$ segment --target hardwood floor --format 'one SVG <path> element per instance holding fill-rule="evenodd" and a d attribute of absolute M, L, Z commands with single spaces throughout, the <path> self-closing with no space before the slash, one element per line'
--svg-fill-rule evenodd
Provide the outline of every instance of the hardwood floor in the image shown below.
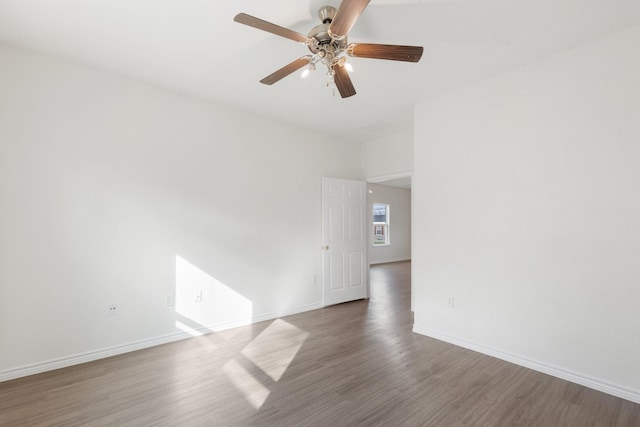
<path fill-rule="evenodd" d="M 191 339 L 16 380 L 0 383 L 0 425 L 5 426 L 341 426 L 371 425 L 397 426 L 640 426 L 640 405 L 614 397 L 411 332 L 410 299 L 410 262 L 376 265 L 371 270 L 371 297 L 369 301 L 358 301 Z"/>

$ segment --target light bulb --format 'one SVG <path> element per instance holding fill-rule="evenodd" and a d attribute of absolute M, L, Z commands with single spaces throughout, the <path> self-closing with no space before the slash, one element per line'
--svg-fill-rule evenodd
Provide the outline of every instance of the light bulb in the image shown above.
<path fill-rule="evenodd" d="M 345 63 L 344 68 L 345 66 L 345 69 L 349 72 L 353 72 L 353 66 L 349 63 Z"/>
<path fill-rule="evenodd" d="M 311 71 L 315 71 L 315 64 L 312 62 L 310 62 L 307 67 L 307 68 L 304 69 L 301 75 L 301 79 L 302 77 L 303 79 L 308 77 Z"/>

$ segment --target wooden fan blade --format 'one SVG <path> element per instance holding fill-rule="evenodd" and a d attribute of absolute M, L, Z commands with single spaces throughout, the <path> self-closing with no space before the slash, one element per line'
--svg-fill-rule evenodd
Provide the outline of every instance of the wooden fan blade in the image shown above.
<path fill-rule="evenodd" d="M 283 78 L 298 70 L 302 68 L 308 64 L 311 58 L 310 56 L 305 56 L 297 59 L 259 81 L 267 85 L 271 85 L 277 82 Z"/>
<path fill-rule="evenodd" d="M 347 54 L 353 57 L 358 57 L 389 60 L 413 62 L 417 62 L 420 60 L 423 53 L 423 47 L 418 46 L 387 45 L 383 44 L 354 43 L 349 45 L 347 49 Z"/>
<path fill-rule="evenodd" d="M 334 74 L 334 81 L 342 98 L 346 98 L 357 94 L 351 80 L 348 72 L 346 68 L 342 65 L 337 64 L 333 66 Z"/>
<path fill-rule="evenodd" d="M 260 19 L 244 13 L 240 13 L 234 17 L 234 21 L 246 25 L 290 39 L 302 43 L 306 44 L 310 41 L 307 36 L 297 32 Z"/>
<path fill-rule="evenodd" d="M 347 35 L 350 30 L 371 0 L 343 0 L 336 13 L 329 27 L 329 33 L 336 38 L 341 38 Z"/>

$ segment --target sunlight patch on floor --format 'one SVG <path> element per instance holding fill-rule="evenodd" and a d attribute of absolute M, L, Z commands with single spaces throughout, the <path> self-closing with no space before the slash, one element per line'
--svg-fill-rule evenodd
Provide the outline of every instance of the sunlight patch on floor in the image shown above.
<path fill-rule="evenodd" d="M 232 359 L 227 362 L 223 368 L 223 371 L 234 385 L 244 396 L 247 400 L 256 410 L 260 409 L 268 397 L 270 393 L 269 389 L 260 382 L 235 359 Z"/>
<path fill-rule="evenodd" d="M 279 381 L 282 376 L 293 360 L 309 334 L 293 325 L 281 319 L 277 319 L 241 351 L 243 355 L 261 369 L 266 374 L 275 381 Z"/>
<path fill-rule="evenodd" d="M 270 389 L 264 382 L 275 383 L 280 380 L 293 361 L 309 334 L 293 325 L 281 319 L 276 319 L 254 339 L 242 349 L 239 356 L 230 360 L 223 369 L 229 379 L 255 409 L 260 409 L 270 394 Z M 263 383 L 238 362 L 239 359 L 265 375 Z"/>

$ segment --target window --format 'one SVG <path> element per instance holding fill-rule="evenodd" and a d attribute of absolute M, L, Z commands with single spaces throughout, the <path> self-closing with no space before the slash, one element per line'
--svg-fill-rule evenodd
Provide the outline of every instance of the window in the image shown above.
<path fill-rule="evenodd" d="M 390 244 L 389 237 L 389 205 L 385 204 L 373 203 L 373 246 L 382 246 Z"/>

